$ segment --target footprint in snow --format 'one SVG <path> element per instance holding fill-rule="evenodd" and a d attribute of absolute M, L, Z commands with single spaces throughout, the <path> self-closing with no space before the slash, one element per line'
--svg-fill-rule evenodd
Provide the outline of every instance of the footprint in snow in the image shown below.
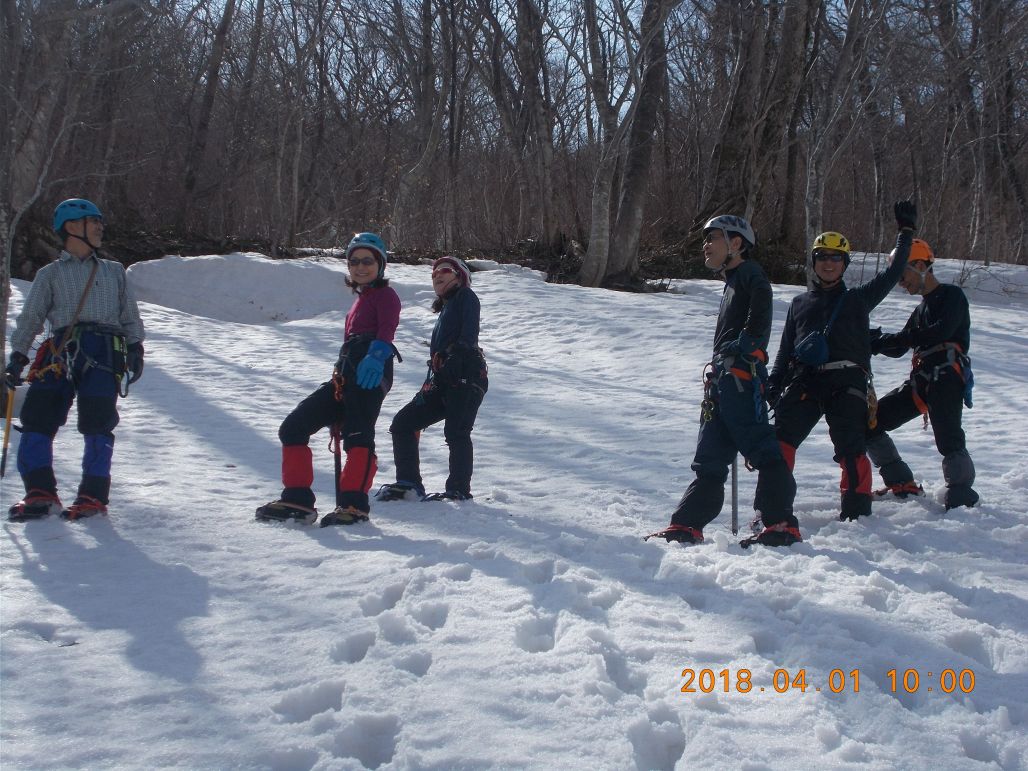
<path fill-rule="evenodd" d="M 272 771 L 310 771 L 315 765 L 319 757 L 318 751 L 312 748 L 296 747 L 279 748 L 262 755 L 254 760 L 254 766 L 265 766 Z"/>
<path fill-rule="evenodd" d="M 446 622 L 449 611 L 449 605 L 445 603 L 436 603 L 428 602 L 415 607 L 411 610 L 410 615 L 420 623 L 430 629 L 435 630 L 443 626 Z"/>
<path fill-rule="evenodd" d="M 338 732 L 335 737 L 333 752 L 337 758 L 355 758 L 367 768 L 374 769 L 391 762 L 396 752 L 398 738 L 400 730 L 400 721 L 398 716 L 391 714 L 367 714 L 356 716 L 351 723 Z"/>
<path fill-rule="evenodd" d="M 628 725 L 627 735 L 632 744 L 637 769 L 670 770 L 675 768 L 685 753 L 686 739 L 683 727 L 675 711 L 662 703 L 648 707 L 647 717 L 640 717 Z"/>
<path fill-rule="evenodd" d="M 555 642 L 556 616 L 536 616 L 520 623 L 515 630 L 515 643 L 523 650 L 530 653 L 538 653 L 553 650 Z"/>
<path fill-rule="evenodd" d="M 473 573 L 473 569 L 471 565 L 465 564 L 458 564 L 446 569 L 442 571 L 440 575 L 455 581 L 469 581 Z"/>
<path fill-rule="evenodd" d="M 522 573 L 529 582 L 536 584 L 544 584 L 552 581 L 555 573 L 555 561 L 551 559 L 544 559 L 536 562 L 527 563 L 522 566 Z"/>
<path fill-rule="evenodd" d="M 401 669 L 411 673 L 417 677 L 422 677 L 427 673 L 433 662 L 433 658 L 430 652 L 426 651 L 415 651 L 396 658 L 396 666 Z"/>
<path fill-rule="evenodd" d="M 330 710 L 339 711 L 342 706 L 342 696 L 344 689 L 343 681 L 327 681 L 295 689 L 283 696 L 272 708 L 285 722 L 294 723 L 299 723 L 308 721 L 316 715 Z"/>
<path fill-rule="evenodd" d="M 381 637 L 387 641 L 396 645 L 403 645 L 417 641 L 417 633 L 410 624 L 406 615 L 398 611 L 386 611 L 378 616 L 377 620 Z"/>
<path fill-rule="evenodd" d="M 602 658 L 604 671 L 607 678 L 620 692 L 642 696 L 647 684 L 647 679 L 644 673 L 636 669 L 630 665 L 629 658 L 606 629 L 595 628 L 587 631 L 587 636 L 596 643 L 595 647 L 590 649 L 598 651 Z"/>
<path fill-rule="evenodd" d="M 365 616 L 375 616 L 394 608 L 402 598 L 406 587 L 406 583 L 397 583 L 389 586 L 378 595 L 370 594 L 360 599 L 359 603 Z"/>
<path fill-rule="evenodd" d="M 357 663 L 363 660 L 376 639 L 376 634 L 372 631 L 366 631 L 353 634 L 333 646 L 329 657 L 336 663 Z"/>

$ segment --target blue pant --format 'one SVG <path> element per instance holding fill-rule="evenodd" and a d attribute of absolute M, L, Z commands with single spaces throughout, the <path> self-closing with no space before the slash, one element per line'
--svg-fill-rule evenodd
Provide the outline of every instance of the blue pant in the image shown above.
<path fill-rule="evenodd" d="M 73 402 L 78 399 L 77 429 L 85 437 L 80 492 L 108 503 L 114 439 L 113 431 L 119 421 L 117 406 L 119 376 L 124 364 L 114 338 L 109 334 L 86 330 L 74 336 L 67 345 L 59 369 L 47 369 L 54 361 L 50 340 L 42 345 L 31 372 L 46 370 L 42 376 L 32 378 L 20 415 L 23 433 L 18 450 L 18 469 L 27 490 L 38 489 L 56 494 L 57 485 L 53 469 L 53 438 L 66 422 Z"/>
<path fill-rule="evenodd" d="M 713 405 L 702 414 L 696 450 L 692 468 L 696 473 L 696 478 L 687 489 L 671 519 L 672 524 L 687 526 L 700 530 L 719 515 L 724 502 L 724 487 L 731 463 L 739 452 L 759 473 L 753 508 L 760 512 L 765 526 L 786 522 L 790 526 L 798 526 L 792 510 L 796 489 L 793 477 L 783 457 L 773 429 L 768 422 L 766 410 L 759 390 L 767 375 L 763 365 L 758 363 L 754 369 L 756 377 L 747 379 L 722 366 L 716 369 L 706 392 Z"/>

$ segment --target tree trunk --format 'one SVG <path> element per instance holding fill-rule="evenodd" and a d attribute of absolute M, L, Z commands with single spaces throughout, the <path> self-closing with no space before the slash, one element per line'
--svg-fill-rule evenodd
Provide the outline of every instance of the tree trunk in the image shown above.
<path fill-rule="evenodd" d="M 180 208 L 179 225 L 185 226 L 194 207 L 194 196 L 197 183 L 198 169 L 204 158 L 214 103 L 221 80 L 220 73 L 233 16 L 236 0 L 226 0 L 221 20 L 216 30 L 206 72 L 205 88 L 195 131 L 184 161 L 183 184 L 184 196 Z"/>
<path fill-rule="evenodd" d="M 625 281 L 633 280 L 639 272 L 639 242 L 646 196 L 649 185 L 651 162 L 661 98 L 664 92 L 667 74 L 667 54 L 664 27 L 671 4 L 668 0 L 648 0 L 644 8 L 641 24 L 641 37 L 646 43 L 642 56 L 644 71 L 627 141 L 626 158 L 622 176 L 621 193 L 614 228 L 612 251 L 606 272 L 608 276 L 616 276 Z"/>
<path fill-rule="evenodd" d="M 762 12 L 744 0 L 733 4 L 734 18 L 739 27 L 733 30 L 733 46 L 736 58 L 731 75 L 729 90 L 724 100 L 725 110 L 718 129 L 712 155 L 712 161 L 694 223 L 697 227 L 711 216 L 720 213 L 746 214 L 749 176 L 752 172 L 750 139 L 760 75 L 757 59 L 763 48 L 764 32 Z"/>
<path fill-rule="evenodd" d="M 610 251 L 610 214 L 614 176 L 618 158 L 618 145 L 614 134 L 607 134 L 593 179 L 591 206 L 591 220 L 588 250 L 577 281 L 583 286 L 598 287 L 606 276 Z"/>
<path fill-rule="evenodd" d="M 452 87 L 453 74 L 446 68 L 439 74 L 434 58 L 433 43 L 435 15 L 431 0 L 421 0 L 419 20 L 419 40 L 417 49 L 410 48 L 407 53 L 409 62 L 417 62 L 417 73 L 410 76 L 413 80 L 415 123 L 417 127 L 417 144 L 421 153 L 416 161 L 400 178 L 389 227 L 387 231 L 391 247 L 408 247 L 412 245 L 414 212 L 418 207 L 418 197 L 425 181 L 428 177 L 442 138 L 442 130 L 446 114 L 448 90 Z M 441 87 L 437 91 L 436 82 L 437 73 L 442 77 Z M 399 3 L 394 3 L 397 13 L 401 12 Z"/>

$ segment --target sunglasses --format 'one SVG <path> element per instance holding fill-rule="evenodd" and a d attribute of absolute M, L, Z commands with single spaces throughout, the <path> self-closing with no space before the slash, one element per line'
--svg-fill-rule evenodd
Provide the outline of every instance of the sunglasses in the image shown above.
<path fill-rule="evenodd" d="M 815 261 L 843 262 L 846 256 L 840 253 L 836 253 L 817 251 L 819 252 L 814 252 L 814 257 Z"/>
<path fill-rule="evenodd" d="M 432 275 L 434 276 L 448 273 L 455 274 L 456 272 L 454 268 L 446 266 L 442 266 L 433 270 Z"/>
<path fill-rule="evenodd" d="M 349 267 L 356 267 L 362 265 L 367 266 L 377 265 L 377 259 L 374 257 L 365 257 L 361 258 L 351 257 L 347 259 Z"/>

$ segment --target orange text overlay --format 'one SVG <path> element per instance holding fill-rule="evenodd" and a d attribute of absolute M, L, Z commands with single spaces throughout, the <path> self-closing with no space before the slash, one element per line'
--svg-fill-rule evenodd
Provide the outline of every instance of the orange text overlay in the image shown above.
<path fill-rule="evenodd" d="M 706 693 L 717 692 L 755 693 L 826 692 L 838 694 L 845 692 L 859 693 L 861 689 L 861 669 L 831 669 L 823 682 L 815 682 L 805 669 L 792 670 L 775 669 L 769 682 L 762 684 L 755 682 L 751 670 L 743 668 L 737 670 L 687 669 L 681 671 L 682 684 L 680 689 L 682 693 Z M 885 687 L 892 693 L 940 692 L 948 694 L 957 693 L 969 694 L 975 689 L 975 673 L 969 669 L 942 669 L 936 672 L 909 668 L 904 670 L 892 669 L 885 673 Z"/>

